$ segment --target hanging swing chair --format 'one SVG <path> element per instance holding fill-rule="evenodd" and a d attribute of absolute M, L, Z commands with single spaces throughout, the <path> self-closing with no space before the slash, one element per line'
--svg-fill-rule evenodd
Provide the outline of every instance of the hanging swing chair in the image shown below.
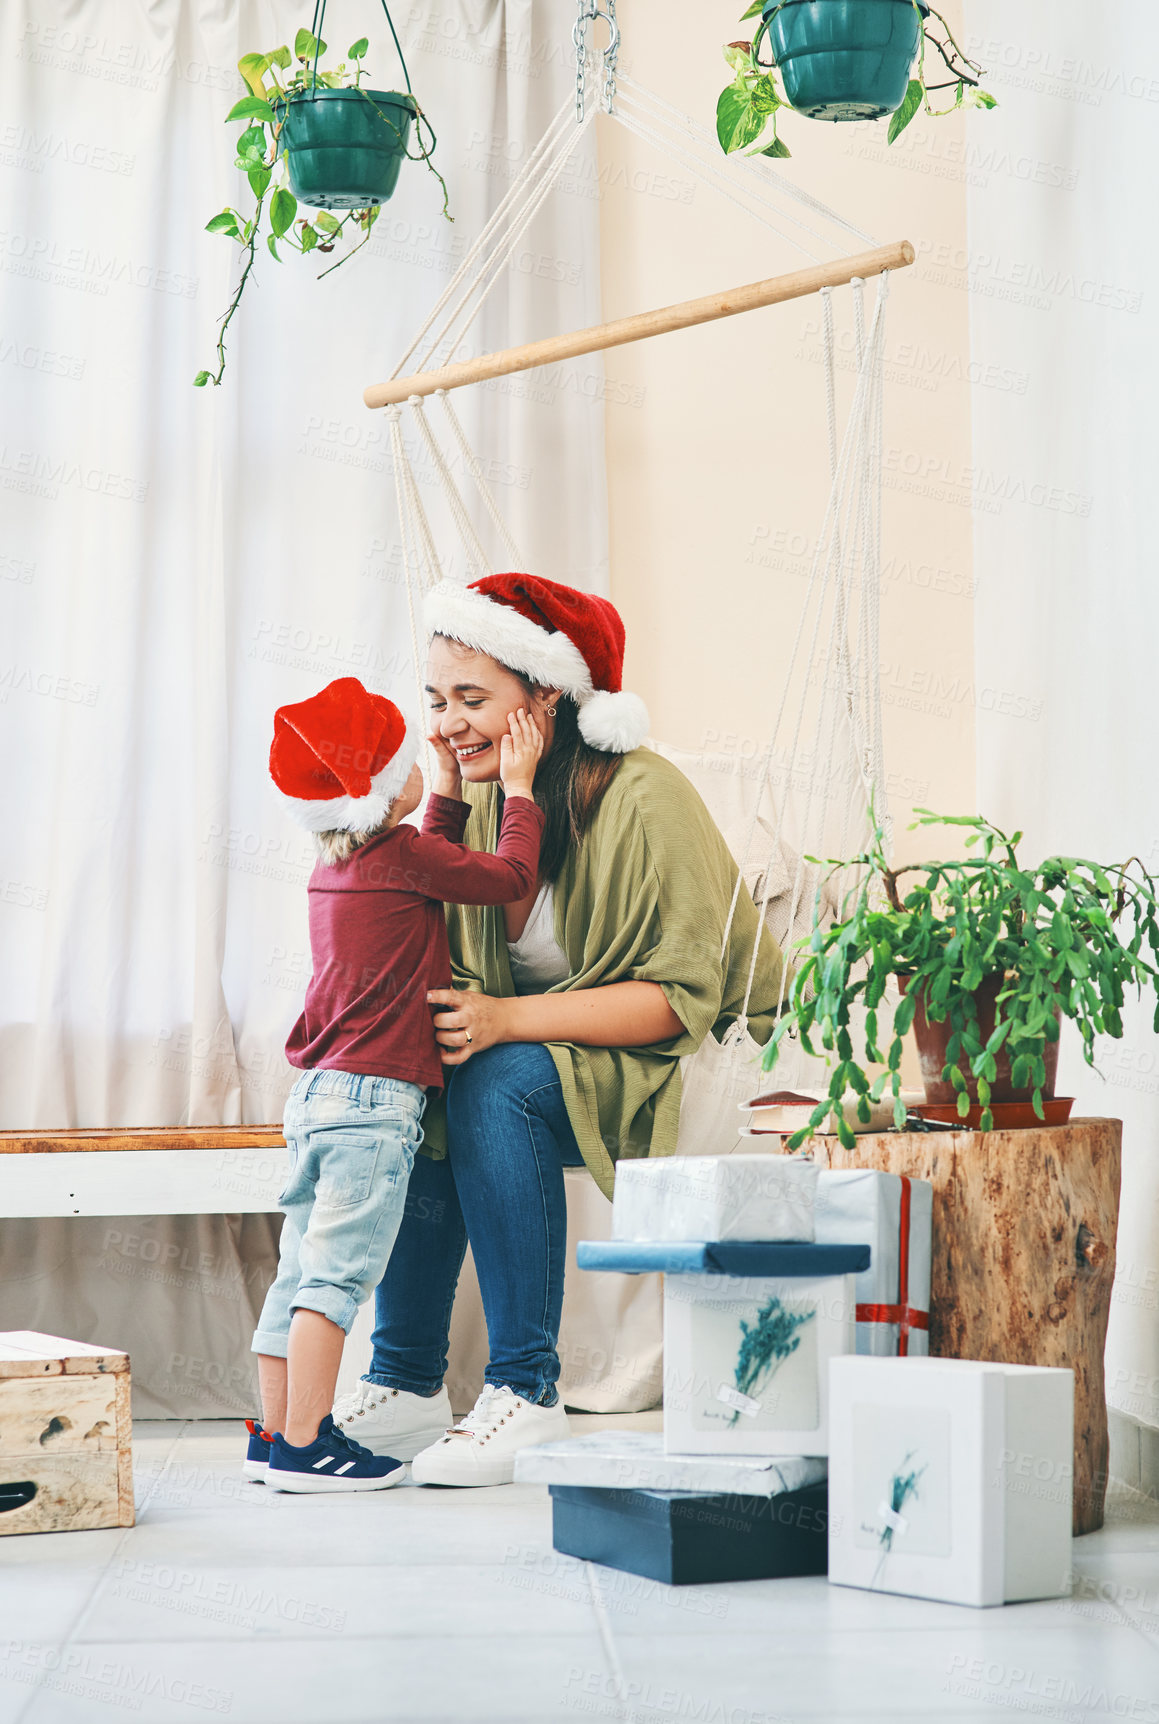
<path fill-rule="evenodd" d="M 821 294 L 829 493 L 811 564 L 806 595 L 779 683 L 767 744 L 757 767 L 759 789 L 744 834 L 729 835 L 739 869 L 721 949 L 723 960 L 742 884 L 749 884 L 760 912 L 742 1011 L 719 1047 L 711 1036 L 685 1066 L 679 1151 L 736 1145 L 738 1116 L 727 1104 L 759 1089 L 759 1049 L 748 1034 L 748 1011 L 757 967 L 760 923 L 766 921 L 786 949 L 812 922 L 818 875 L 805 853 L 844 855 L 880 821 L 888 834 L 878 678 L 883 369 L 889 273 L 914 262 L 914 248 L 905 240 L 883 245 L 789 180 L 765 157 L 721 156 L 714 135 L 631 78 L 618 73 L 615 0 L 580 0 L 576 27 L 577 91 L 559 110 L 388 379 L 364 390 L 367 407 L 387 409 L 420 711 L 423 699 L 419 623 L 422 594 L 444 574 L 403 431 L 404 408 L 433 469 L 462 545 L 470 581 L 494 572 L 483 534 L 502 546 L 508 569 L 528 566 L 487 484 L 450 396 L 460 387 L 817 293 Z M 467 360 L 450 361 L 599 112 L 664 153 L 806 258 L 805 267 L 758 282 Z M 844 429 L 838 431 L 832 290 L 848 285 L 852 291 L 856 379 Z M 791 1046 L 778 1059 L 778 1082 L 818 1082 L 818 1063 Z M 471 481 L 490 526 L 481 533 L 451 470 L 456 458 Z M 608 45 L 589 57 L 586 27 L 598 18 L 608 25 Z M 450 457 L 427 415 L 430 397 L 439 404 L 451 450 Z M 599 98 L 587 102 L 590 63 L 598 66 Z M 867 308 L 865 282 L 877 277 L 875 303 Z"/>

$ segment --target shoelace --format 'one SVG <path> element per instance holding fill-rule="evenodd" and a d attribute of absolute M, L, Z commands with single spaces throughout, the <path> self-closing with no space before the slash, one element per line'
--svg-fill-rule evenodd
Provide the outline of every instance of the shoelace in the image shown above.
<path fill-rule="evenodd" d="M 498 1426 L 505 1414 L 496 1410 L 495 1403 L 505 1391 L 501 1388 L 488 1384 L 484 1388 L 474 1407 L 453 1427 L 447 1432 L 447 1437 L 464 1436 L 471 1438 L 484 1436 Z"/>
<path fill-rule="evenodd" d="M 378 1385 L 362 1383 L 358 1389 L 338 1403 L 335 1409 L 335 1424 L 342 1423 L 366 1411 L 372 1410 L 390 1396 L 390 1391 Z"/>

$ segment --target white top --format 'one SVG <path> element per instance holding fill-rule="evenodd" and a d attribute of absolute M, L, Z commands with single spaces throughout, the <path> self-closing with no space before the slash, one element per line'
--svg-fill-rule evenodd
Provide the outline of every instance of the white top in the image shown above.
<path fill-rule="evenodd" d="M 515 941 L 508 940 L 508 952 L 513 983 L 517 994 L 542 993 L 550 986 L 566 979 L 570 973 L 570 962 L 554 936 L 554 899 L 551 883 L 545 883 L 537 896 L 522 935 Z"/>

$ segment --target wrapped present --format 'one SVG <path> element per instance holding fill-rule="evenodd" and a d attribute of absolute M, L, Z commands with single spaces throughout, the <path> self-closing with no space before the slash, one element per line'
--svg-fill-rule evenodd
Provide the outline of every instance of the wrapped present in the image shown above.
<path fill-rule="evenodd" d="M 1073 1374 L 1072 1370 L 933 1358 L 888 1359 L 850 1356 L 834 1359 L 830 1365 L 829 1578 L 832 1583 L 976 1606 L 985 1606 L 1065 1595 L 1070 1589 L 1073 1451 Z"/>
<path fill-rule="evenodd" d="M 789 1242 L 627 1242 L 580 1242 L 576 1259 L 581 1268 L 638 1273 L 665 1271 L 664 1366 L 664 1447 L 670 1455 L 824 1456 L 828 1449 L 828 1359 L 854 1348 L 854 1276 L 870 1264 L 869 1246 Z"/>
<path fill-rule="evenodd" d="M 769 1497 L 551 1485 L 554 1549 L 563 1553 L 671 1585 L 823 1574 L 826 1568 L 827 1494 L 824 1482 Z"/>
<path fill-rule="evenodd" d="M 856 1351 L 860 1354 L 891 1356 L 927 1354 L 932 1254 L 932 1185 L 927 1181 L 870 1169 L 821 1171 L 816 1197 L 816 1235 L 818 1242 L 839 1243 L 869 1242 L 873 1251 L 870 1267 L 858 1276 L 856 1288 Z"/>
<path fill-rule="evenodd" d="M 741 1456 L 667 1454 L 660 1432 L 605 1430 L 521 1450 L 515 1458 L 515 1482 L 594 1488 L 604 1491 L 628 1490 L 740 1497 L 779 1496 L 824 1482 L 828 1472 L 825 1460 L 803 1457 L 768 1458 Z"/>
<path fill-rule="evenodd" d="M 611 1235 L 618 1240 L 745 1240 L 810 1242 L 814 1237 L 813 1210 L 819 1169 L 807 1159 L 776 1154 L 732 1156 L 690 1156 L 621 1160 L 617 1165 Z"/>

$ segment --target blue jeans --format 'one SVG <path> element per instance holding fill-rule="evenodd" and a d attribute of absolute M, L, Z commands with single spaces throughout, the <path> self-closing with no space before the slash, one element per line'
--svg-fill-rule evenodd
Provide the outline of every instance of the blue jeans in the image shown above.
<path fill-rule="evenodd" d="M 376 1296 L 376 1326 L 369 1382 L 424 1395 L 434 1394 L 444 1381 L 453 1298 L 469 1237 L 479 1281 L 490 1340 L 486 1382 L 507 1386 L 532 1403 L 555 1404 L 559 1364 L 556 1348 L 562 1304 L 566 1242 L 566 1204 L 562 1167 L 582 1164 L 553 1060 L 541 1043 L 509 1043 L 485 1049 L 460 1066 L 448 1068 L 446 1100 L 448 1155 L 443 1161 L 417 1156 L 395 1248 Z"/>
<path fill-rule="evenodd" d="M 286 1101 L 283 1126 L 292 1167 L 280 1201 L 284 1213 L 278 1274 L 266 1297 L 252 1345 L 253 1352 L 286 1357 L 291 1316 L 296 1308 L 316 1310 L 347 1332 L 387 1265 L 401 1221 L 412 1164 L 421 1140 L 425 1089 L 404 1080 L 318 1069 L 302 1073 Z"/>

